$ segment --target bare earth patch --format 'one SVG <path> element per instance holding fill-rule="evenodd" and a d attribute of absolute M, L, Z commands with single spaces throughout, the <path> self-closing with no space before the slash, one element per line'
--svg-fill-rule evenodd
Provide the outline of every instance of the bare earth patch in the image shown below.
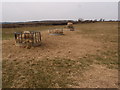
<path fill-rule="evenodd" d="M 81 37 L 82 36 L 76 34 L 75 32 L 71 32 L 67 31 L 66 30 L 65 35 L 60 36 L 56 36 L 48 35 L 48 32 L 44 32 L 46 31 L 42 32 L 42 42 L 41 46 L 29 49 L 17 47 L 14 44 L 14 40 L 3 40 L 3 58 L 6 58 L 13 59 L 17 58 L 17 60 L 24 58 L 26 59 L 35 58 L 35 59 L 47 57 L 52 58 L 56 57 L 69 58 L 76 59 L 86 55 L 89 51 L 90 54 L 95 53 L 102 47 L 101 43 L 97 42 L 95 42 L 91 39 L 85 39 Z"/>
<path fill-rule="evenodd" d="M 84 72 L 82 77 L 83 78 L 79 77 L 79 75 L 75 77 L 74 78 L 76 82 L 77 84 L 78 82 L 78 86 L 72 86 L 71 84 L 71 87 L 78 88 L 118 88 L 118 70 L 114 69 L 109 69 L 102 65 L 97 65 L 93 64 L 95 65 L 91 65 L 90 69 Z"/>
<path fill-rule="evenodd" d="M 3 47 L 2 45 L 3 52 L 2 50 L 3 66 L 3 87 L 7 87 L 9 88 L 14 87 L 18 88 L 23 87 L 33 88 L 31 87 L 44 88 L 54 88 L 58 87 L 63 88 L 118 88 L 118 76 L 117 63 L 118 65 L 117 58 L 117 43 L 113 40 L 109 42 L 107 41 L 102 42 L 99 40 L 93 40 L 98 38 L 103 39 L 105 39 L 101 35 L 101 34 L 97 36 L 96 31 L 93 30 L 95 34 L 85 34 L 85 36 L 81 30 L 77 30 L 75 31 L 65 31 L 64 34 L 65 35 L 57 36 L 48 35 L 48 31 L 43 31 L 41 32 L 42 36 L 42 42 L 41 46 L 37 47 L 33 47 L 30 49 L 22 48 L 15 46 L 14 41 L 14 39 L 7 40 L 3 40 L 2 43 Z M 84 25 L 80 27 L 84 30 L 89 31 L 85 24 L 85 26 L 84 27 Z M 92 38 L 87 37 L 92 35 Z M 99 30 L 98 26 L 97 29 L 99 31 L 102 29 Z M 97 38 L 94 37 L 96 34 Z M 100 24 L 101 26 L 105 24 Z M 96 30 L 95 26 L 93 28 Z M 99 24 L 95 24 L 97 25 L 99 26 Z M 109 38 L 111 38 L 109 35 Z M 108 30 L 107 33 L 108 34 Z"/>

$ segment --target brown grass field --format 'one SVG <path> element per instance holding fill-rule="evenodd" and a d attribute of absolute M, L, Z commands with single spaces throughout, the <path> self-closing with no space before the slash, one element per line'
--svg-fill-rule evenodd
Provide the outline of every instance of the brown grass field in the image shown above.
<path fill-rule="evenodd" d="M 64 31 L 64 35 L 58 36 L 56 36 L 48 35 L 48 29 L 62 28 L 65 27 L 64 25 L 60 26 L 43 26 L 33 27 L 11 28 L 3 28 L 2 33 L 3 37 L 2 44 L 2 59 L 3 57 L 2 65 L 3 69 L 2 70 L 2 87 L 5 88 L 118 88 L 118 22 L 98 22 L 94 23 L 80 24 L 75 24 L 74 27 L 75 27 L 75 31 Z M 25 30 L 30 30 L 41 31 L 42 37 L 42 42 L 41 46 L 37 47 L 33 47 L 30 49 L 22 48 L 15 46 L 14 39 L 14 35 L 13 33 L 17 31 L 23 31 Z"/>

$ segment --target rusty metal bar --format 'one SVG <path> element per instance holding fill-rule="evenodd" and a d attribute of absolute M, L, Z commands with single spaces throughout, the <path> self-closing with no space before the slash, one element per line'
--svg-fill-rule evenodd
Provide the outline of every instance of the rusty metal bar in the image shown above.
<path fill-rule="evenodd" d="M 14 33 L 15 39 L 15 43 L 21 44 L 25 45 L 25 44 L 32 43 L 33 46 L 34 45 L 38 45 L 36 44 L 40 43 L 41 39 L 41 33 L 40 32 L 36 32 L 24 33 L 20 32 L 22 33 L 15 33 L 17 32 Z M 31 45 L 31 44 L 30 44 L 30 45 Z"/>

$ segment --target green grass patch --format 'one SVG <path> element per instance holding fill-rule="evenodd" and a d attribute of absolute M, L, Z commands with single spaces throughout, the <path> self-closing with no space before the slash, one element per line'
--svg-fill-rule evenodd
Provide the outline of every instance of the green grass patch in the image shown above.
<path fill-rule="evenodd" d="M 99 55 L 94 56 L 96 61 L 97 61 L 97 64 L 103 64 L 107 66 L 107 67 L 111 69 L 115 68 L 113 69 L 118 69 L 118 65 L 119 65 L 117 52 L 108 50 L 105 52 L 103 52 Z"/>
<path fill-rule="evenodd" d="M 74 83 L 74 80 L 72 78 L 68 78 L 71 77 L 71 74 L 75 75 L 79 74 L 82 75 L 82 73 L 91 63 L 92 65 L 92 61 L 86 58 L 83 58 L 79 60 L 75 60 L 65 59 L 56 58 L 54 59 L 48 59 L 37 61 L 28 60 L 21 63 L 22 62 L 15 61 L 3 60 L 3 88 L 18 87 L 16 88 L 22 87 L 26 87 L 31 88 L 35 87 L 36 88 L 48 88 L 59 87 L 63 88 L 67 87 L 68 84 L 72 85 L 76 85 L 78 83 Z"/>

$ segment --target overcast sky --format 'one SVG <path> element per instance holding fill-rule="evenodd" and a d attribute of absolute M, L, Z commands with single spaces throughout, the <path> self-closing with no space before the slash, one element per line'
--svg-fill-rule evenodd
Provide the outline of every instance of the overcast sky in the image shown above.
<path fill-rule="evenodd" d="M 80 18 L 87 19 L 98 19 L 103 18 L 107 20 L 113 19 L 117 20 L 118 18 L 118 3 L 116 2 L 3 2 L 2 5 L 2 20 L 3 22 L 12 21 L 22 21 L 41 20 L 51 20 L 56 19 L 54 20 L 63 19 L 71 19 L 76 20 Z"/>

